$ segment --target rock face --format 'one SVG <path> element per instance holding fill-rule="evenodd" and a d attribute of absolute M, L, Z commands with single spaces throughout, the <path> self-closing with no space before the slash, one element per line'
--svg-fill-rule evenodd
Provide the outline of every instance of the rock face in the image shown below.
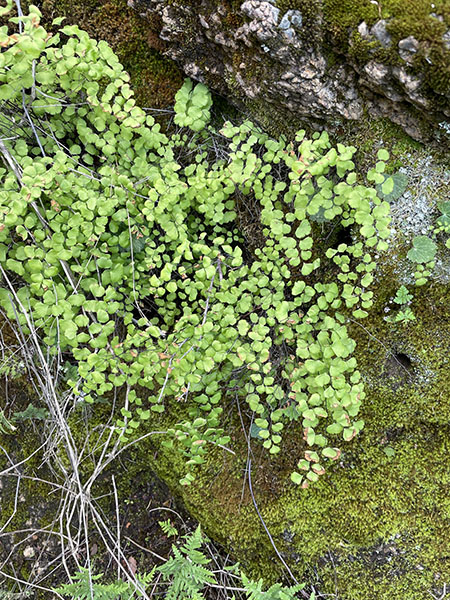
<path fill-rule="evenodd" d="M 382 8 L 377 2 L 345 0 L 247 0 L 243 2 L 208 0 L 191 1 L 173 0 L 129 0 L 128 4 L 136 9 L 164 43 L 164 54 L 177 62 L 190 77 L 201 81 L 245 107 L 264 123 L 271 122 L 275 115 L 284 120 L 321 124 L 326 121 L 328 130 L 343 120 L 359 120 L 366 114 L 390 118 L 415 139 L 443 138 L 446 134 L 446 122 L 450 120 L 449 26 L 450 18 L 449 7 L 442 3 L 441 13 L 429 13 L 429 2 L 385 1 Z"/>

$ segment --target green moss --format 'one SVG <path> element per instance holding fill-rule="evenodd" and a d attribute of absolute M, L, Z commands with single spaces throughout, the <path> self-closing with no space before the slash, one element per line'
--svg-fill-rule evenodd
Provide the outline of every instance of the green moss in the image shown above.
<path fill-rule="evenodd" d="M 32 568 L 38 556 L 38 547 L 43 548 L 42 543 L 48 534 L 45 529 L 52 530 L 60 499 L 55 492 L 55 488 L 44 483 L 52 477 L 50 469 L 42 463 L 42 453 L 36 451 L 42 444 L 34 428 L 30 423 L 19 425 L 15 435 L 5 435 L 0 433 L 0 443 L 2 450 L 0 461 L 0 481 L 1 489 L 0 528 L 3 534 L 0 550 L 0 554 L 3 565 L 2 572 L 14 579 L 19 573 L 23 580 L 27 581 L 37 573 L 32 573 Z M 29 396 L 24 394 L 16 382 L 8 383 L 8 397 L 17 399 L 17 392 L 29 401 Z M 22 554 L 27 546 L 31 546 L 36 551 L 36 559 L 31 561 Z M 43 561 L 50 560 L 52 536 Z M 1 590 L 11 589 L 11 580 L 5 579 Z M 2 381 L 0 393 L 0 404 L 4 405 L 4 390 Z M 22 407 L 18 401 L 16 408 L 26 408 L 26 403 Z M 12 463 L 21 465 L 12 470 Z M 34 529 L 38 532 L 33 535 L 29 534 Z"/>
<path fill-rule="evenodd" d="M 170 490 L 175 496 L 180 498 L 191 516 L 200 522 L 205 532 L 235 555 L 245 567 L 255 574 L 269 579 L 278 577 L 281 570 L 278 565 L 272 563 L 272 547 L 266 543 L 264 530 L 255 512 L 248 490 L 242 482 L 242 474 L 245 469 L 245 461 L 234 457 L 225 451 L 210 450 L 205 463 L 196 473 L 196 479 L 190 487 L 182 487 L 178 481 L 185 471 L 185 461 L 181 454 L 157 445 L 157 458 L 153 466 L 158 476 L 169 485 Z M 245 456 L 245 450 L 241 440 L 235 440 L 240 447 L 235 456 Z M 150 443 L 151 455 L 155 455 L 155 445 Z M 236 435 L 240 434 L 236 426 Z M 257 482 L 261 478 L 256 476 Z"/>
<path fill-rule="evenodd" d="M 351 43 L 349 49 L 349 56 L 353 59 L 358 62 L 368 62 L 371 58 L 371 53 L 379 47 L 379 44 L 375 41 L 370 41 L 364 38 L 360 35 L 358 31 L 353 31 L 351 38 Z"/>
<path fill-rule="evenodd" d="M 450 26 L 450 12 L 446 3 L 440 2 L 436 3 L 433 12 L 440 15 L 444 18 L 442 22 L 430 15 L 430 3 L 424 0 L 415 2 L 404 0 L 392 0 L 388 5 L 390 19 L 387 26 L 388 30 L 392 37 L 392 47 L 396 48 L 400 40 L 412 35 L 423 44 L 421 49 L 414 61 L 413 68 L 417 73 L 422 73 L 429 92 L 439 94 L 434 100 L 437 107 L 446 104 L 445 96 L 450 88 L 450 51 L 445 48 L 442 43 L 442 37 Z"/>
<path fill-rule="evenodd" d="M 352 122 L 343 123 L 341 128 L 337 131 L 334 140 L 357 148 L 354 158 L 358 171 L 365 173 L 377 163 L 377 151 L 382 147 L 389 151 L 390 157 L 386 167 L 387 172 L 395 172 L 404 162 L 404 155 L 424 152 L 422 144 L 413 139 L 399 126 L 386 119 L 373 119 L 366 115 L 356 123 Z M 436 154 L 436 150 L 432 151 Z"/>
<path fill-rule="evenodd" d="M 327 32 L 331 37 L 333 44 L 337 46 L 344 51 L 348 48 L 348 28 L 356 28 L 364 20 L 369 26 L 374 24 L 380 17 L 376 6 L 368 0 L 342 0 L 324 0 L 323 7 L 323 14 L 326 26 Z"/>
<path fill-rule="evenodd" d="M 256 447 L 252 470 L 253 487 L 259 507 L 278 548 L 300 578 L 308 568 L 315 568 L 321 581 L 320 592 L 333 593 L 335 584 L 341 597 L 356 600 L 405 600 L 404 590 L 414 590 L 408 598 L 424 599 L 438 572 L 444 581 L 450 574 L 450 563 L 442 558 L 450 551 L 447 536 L 450 502 L 446 490 L 450 482 L 449 467 L 449 428 L 422 423 L 418 426 L 398 426 L 400 413 L 388 406 L 392 398 L 377 391 L 370 394 L 365 406 L 366 429 L 361 438 L 347 445 L 338 465 L 315 486 L 307 490 L 294 489 L 286 480 L 289 463 L 292 468 L 300 450 L 295 443 L 285 445 L 283 458 L 268 461 Z M 196 482 L 189 489 L 181 489 L 177 483 L 177 471 L 181 466 L 170 453 L 163 451 L 158 456 L 157 469 L 181 495 L 190 511 L 216 539 L 229 543 L 250 573 L 274 581 L 280 574 L 282 567 L 274 558 L 270 543 L 257 518 L 240 469 L 245 467 L 244 453 L 233 459 L 217 453 L 211 458 L 207 468 L 200 471 Z M 392 458 L 385 453 L 386 447 L 395 450 Z"/>
<path fill-rule="evenodd" d="M 370 27 L 382 18 L 388 21 L 387 28 L 393 37 L 392 44 L 395 49 L 399 40 L 412 35 L 420 41 L 425 41 L 442 46 L 441 36 L 445 33 L 448 23 L 448 4 L 446 9 L 444 2 L 435 3 L 434 8 L 430 10 L 430 3 L 426 0 L 386 0 L 376 5 L 367 0 L 323 0 L 323 7 L 324 18 L 329 32 L 335 37 L 334 41 L 345 44 L 348 40 L 347 28 L 355 29 L 363 20 Z M 444 17 L 444 23 L 429 15 L 432 11 Z"/>

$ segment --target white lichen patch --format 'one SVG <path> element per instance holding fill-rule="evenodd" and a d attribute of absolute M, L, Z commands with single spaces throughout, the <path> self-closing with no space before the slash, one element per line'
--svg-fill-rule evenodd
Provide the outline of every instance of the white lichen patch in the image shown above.
<path fill-rule="evenodd" d="M 420 157 L 408 155 L 404 157 L 405 165 L 398 169 L 408 177 L 408 187 L 402 196 L 391 204 L 391 225 L 393 237 L 400 232 L 409 237 L 430 234 L 435 220 L 439 213 L 438 208 L 439 203 L 447 200 L 450 196 L 450 169 L 443 165 L 436 162 L 431 155 L 426 154 Z"/>

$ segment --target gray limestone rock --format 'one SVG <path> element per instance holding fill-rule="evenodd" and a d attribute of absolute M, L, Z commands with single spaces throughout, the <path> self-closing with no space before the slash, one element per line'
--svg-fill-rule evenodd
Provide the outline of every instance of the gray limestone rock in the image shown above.
<path fill-rule="evenodd" d="M 371 28 L 370 33 L 379 41 L 382 46 L 386 48 L 390 45 L 392 40 L 390 35 L 386 28 L 386 21 L 384 20 L 380 20 Z"/>
<path fill-rule="evenodd" d="M 255 116 L 272 121 L 274 116 L 291 121 L 292 114 L 311 123 L 339 124 L 343 120 L 358 120 L 365 113 L 389 118 L 417 139 L 430 139 L 434 136 L 442 142 L 442 130 L 438 124 L 447 120 L 450 113 L 449 89 L 441 84 L 434 90 L 423 61 L 414 60 L 421 55 L 422 43 L 418 32 L 393 43 L 389 19 L 380 19 L 370 27 L 365 20 L 347 30 L 349 50 L 335 45 L 322 9 L 323 0 L 317 0 L 317 12 L 312 23 L 300 10 L 291 9 L 282 13 L 275 0 L 244 0 L 237 9 L 235 3 L 212 0 L 129 0 L 129 4 L 150 21 L 161 23 L 157 32 L 165 44 L 164 54 L 179 63 L 186 73 L 229 98 L 240 107 L 247 107 Z M 353 44 L 355 32 L 371 45 L 366 57 L 361 58 Z M 450 49 L 450 31 L 442 37 L 442 53 Z M 385 61 L 379 49 L 393 53 L 393 58 Z M 425 60 L 435 60 L 436 53 L 431 59 L 426 53 Z"/>
<path fill-rule="evenodd" d="M 279 29 L 287 29 L 293 27 L 299 29 L 302 27 L 303 19 L 301 12 L 298 10 L 288 10 L 283 16 L 279 24 Z"/>
<path fill-rule="evenodd" d="M 369 36 L 369 30 L 368 26 L 365 21 L 362 21 L 358 27 L 358 32 L 362 38 L 367 39 Z"/>
<path fill-rule="evenodd" d="M 417 52 L 419 48 L 420 44 L 419 44 L 418 40 L 411 35 L 404 39 L 400 40 L 398 44 L 399 52 L 400 57 L 407 63 L 411 63 L 414 56 Z"/>
<path fill-rule="evenodd" d="M 368 77 L 377 85 L 382 84 L 386 79 L 390 69 L 381 63 L 378 63 L 374 61 L 371 61 L 365 65 L 364 70 Z"/>

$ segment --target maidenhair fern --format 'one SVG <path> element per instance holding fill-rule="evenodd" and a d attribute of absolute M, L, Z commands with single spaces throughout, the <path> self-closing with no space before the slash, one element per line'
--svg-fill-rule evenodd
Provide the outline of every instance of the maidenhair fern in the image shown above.
<path fill-rule="evenodd" d="M 222 421 L 223 403 L 240 397 L 254 418 L 261 444 L 272 454 L 280 453 L 283 428 L 293 420 L 298 421 L 305 451 L 291 480 L 306 486 L 325 472 L 326 464 L 339 457 L 341 440 L 350 441 L 364 426 L 358 415 L 365 389 L 353 353 L 355 346 L 346 327 L 348 316 L 364 319 L 373 302 L 375 254 L 386 249 L 389 232 L 389 205 L 354 172 L 354 147 L 333 147 L 325 131 L 308 139 L 302 130 L 292 142 L 272 139 L 250 122 L 224 125 L 219 133 L 206 125 L 212 100 L 205 87 L 185 83 L 177 98 L 176 121 L 198 132 L 163 134 L 158 123 L 135 104 L 129 78 L 110 47 L 72 25 L 61 29 L 64 38 L 49 35 L 39 23 L 40 11 L 35 6 L 21 20 L 24 32 L 10 35 L 5 27 L 0 29 L 0 99 L 9 102 L 2 125 L 8 132 L 0 148 L 6 167 L 0 169 L 0 218 L 1 306 L 26 331 L 33 325 L 52 352 L 64 352 L 74 365 L 68 382 L 83 403 L 97 402 L 114 390 L 125 390 L 116 429 L 122 441 L 130 440 L 145 421 L 174 401 L 186 407 L 185 416 L 169 430 L 169 443 L 185 453 L 188 469 L 181 483 L 189 485 L 210 444 L 228 444 Z M 235 222 L 249 202 L 259 206 L 259 234 L 250 246 Z M 327 248 L 320 236 L 323 227 L 352 229 L 351 239 Z M 387 153 L 380 150 L 376 166 L 366 178 L 388 192 L 390 185 L 383 175 Z"/>
<path fill-rule="evenodd" d="M 211 94 L 204 84 L 198 83 L 194 88 L 191 79 L 186 79 L 183 85 L 177 93 L 175 97 L 175 123 L 183 127 L 187 127 L 197 132 L 203 130 L 210 119 L 210 110 L 212 103 Z"/>

